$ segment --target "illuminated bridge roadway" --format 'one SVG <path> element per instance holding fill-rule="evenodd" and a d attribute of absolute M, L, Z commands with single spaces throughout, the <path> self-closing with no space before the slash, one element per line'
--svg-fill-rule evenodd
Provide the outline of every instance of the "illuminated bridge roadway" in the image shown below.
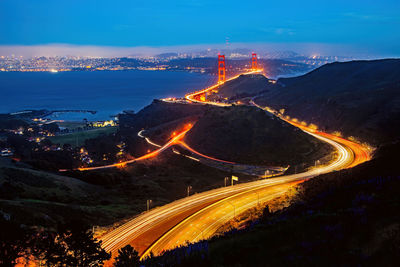
<path fill-rule="evenodd" d="M 118 250 L 129 243 L 138 251 L 143 259 L 151 252 L 157 255 L 164 251 L 183 244 L 187 241 L 194 242 L 212 236 L 218 228 L 240 213 L 261 203 L 272 199 L 285 193 L 293 185 L 321 174 L 352 167 L 370 159 L 370 156 L 367 149 L 358 144 L 336 136 L 321 132 L 298 125 L 294 125 L 311 135 L 333 146 L 337 152 L 335 160 L 324 166 L 319 166 L 306 172 L 267 179 L 220 188 L 197 194 L 176 201 L 141 214 L 119 227 L 109 232 L 101 237 L 103 248 L 112 252 L 114 258 Z M 186 96 L 188 100 L 192 101 L 196 95 L 214 89 L 216 85 Z M 215 104 L 208 101 L 207 104 Z"/>

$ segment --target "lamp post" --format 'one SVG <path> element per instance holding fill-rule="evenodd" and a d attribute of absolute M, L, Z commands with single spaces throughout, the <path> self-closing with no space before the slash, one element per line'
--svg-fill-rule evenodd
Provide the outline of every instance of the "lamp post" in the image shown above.
<path fill-rule="evenodd" d="M 317 162 L 319 165 L 320 161 L 321 160 L 316 160 L 315 163 L 315 169 L 317 166 Z"/>
<path fill-rule="evenodd" d="M 315 168 L 317 168 L 317 164 L 320 164 L 320 160 L 316 160 L 315 163 Z M 320 171 L 318 168 L 317 173 L 319 175 L 320 175 Z"/>
<path fill-rule="evenodd" d="M 227 185 L 227 181 L 229 180 L 229 177 L 225 177 L 224 180 L 224 187 L 228 186 Z"/>
<path fill-rule="evenodd" d="M 190 194 L 190 190 L 192 189 L 192 186 L 188 186 L 187 189 L 187 194 L 188 198 Z"/>
<path fill-rule="evenodd" d="M 238 183 L 239 179 L 237 176 L 233 176 L 232 174 L 231 181 L 231 186 L 232 186 L 235 184 L 232 182 L 237 181 Z"/>
<path fill-rule="evenodd" d="M 152 203 L 152 200 L 147 200 L 147 210 L 148 212 L 150 208 L 150 204 Z"/>

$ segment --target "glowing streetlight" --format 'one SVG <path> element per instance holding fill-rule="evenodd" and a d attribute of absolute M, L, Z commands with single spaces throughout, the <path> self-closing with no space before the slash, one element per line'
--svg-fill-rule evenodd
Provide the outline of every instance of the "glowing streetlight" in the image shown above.
<path fill-rule="evenodd" d="M 316 165 L 320 163 L 320 160 L 316 160 L 315 163 L 315 168 L 318 166 Z"/>
<path fill-rule="evenodd" d="M 233 181 L 237 181 L 238 183 L 239 178 L 237 176 L 233 176 L 232 174 L 231 182 L 231 186 L 233 186 L 234 182 L 233 184 Z"/>

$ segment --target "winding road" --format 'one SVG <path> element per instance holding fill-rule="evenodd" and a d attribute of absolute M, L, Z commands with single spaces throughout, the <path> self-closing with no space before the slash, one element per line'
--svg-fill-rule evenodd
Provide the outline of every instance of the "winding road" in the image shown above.
<path fill-rule="evenodd" d="M 103 249 L 112 252 L 113 257 L 117 256 L 118 250 L 129 243 L 140 253 L 142 259 L 150 255 L 151 251 L 155 256 L 166 250 L 185 244 L 186 241 L 193 242 L 210 237 L 216 232 L 218 228 L 239 214 L 248 209 L 256 206 L 263 202 L 270 200 L 285 193 L 290 187 L 307 179 L 326 173 L 352 167 L 370 159 L 369 151 L 361 145 L 345 139 L 290 122 L 312 136 L 333 146 L 337 151 L 335 159 L 326 166 L 318 166 L 308 171 L 301 173 L 254 181 L 216 189 L 193 195 L 153 209 L 148 212 L 143 213 L 117 228 L 109 232 L 101 237 Z M 187 101 L 201 102 L 195 99 L 197 95 L 214 89 L 219 86 L 217 85 L 186 96 Z M 230 104 L 207 102 L 205 103 L 221 106 L 225 106 Z"/>

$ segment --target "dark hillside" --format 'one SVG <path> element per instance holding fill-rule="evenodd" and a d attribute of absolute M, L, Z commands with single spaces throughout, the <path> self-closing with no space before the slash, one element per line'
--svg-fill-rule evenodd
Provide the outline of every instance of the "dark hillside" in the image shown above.
<path fill-rule="evenodd" d="M 119 118 L 120 122 L 120 129 L 123 134 L 127 131 L 136 133 L 142 129 L 146 129 L 154 127 L 166 123 L 180 119 L 190 116 L 194 116 L 201 115 L 207 107 L 203 105 L 192 105 L 176 103 L 170 103 L 159 100 L 154 100 L 151 104 L 147 106 L 135 114 L 120 114 Z"/>
<path fill-rule="evenodd" d="M 211 95 L 207 98 L 211 100 L 222 98 L 228 98 L 228 100 L 234 100 L 238 99 L 257 95 L 265 91 L 272 85 L 269 81 L 269 79 L 264 76 L 260 74 L 256 74 L 252 75 L 240 75 L 236 80 L 229 81 L 218 87 L 218 95 Z"/>
<path fill-rule="evenodd" d="M 188 134 L 186 138 L 187 143 L 202 153 L 222 159 L 242 163 L 251 163 L 261 165 L 278 165 L 283 166 L 306 162 L 313 162 L 313 160 L 319 159 L 328 154 L 331 150 L 330 146 L 325 144 L 281 120 L 272 116 L 257 108 L 246 106 L 234 106 L 230 107 L 209 110 L 199 120 Z"/>
<path fill-rule="evenodd" d="M 400 186 L 397 157 L 400 147 L 399 143 L 381 149 L 377 154 L 376 158 L 352 169 L 324 175 L 314 178 L 298 186 L 298 198 L 295 204 L 283 210 L 274 213 L 264 212 L 264 216 L 259 220 L 254 222 L 246 229 L 229 233 L 222 237 L 217 237 L 211 240 L 174 250 L 151 260 L 159 264 L 167 263 L 171 266 L 184 266 L 188 264 L 192 266 L 397 266 L 400 259 L 400 218 L 399 214 L 400 204 L 399 192 Z"/>
<path fill-rule="evenodd" d="M 355 136 L 374 145 L 396 139 L 400 136 L 400 59 L 388 59 L 386 60 L 364 61 L 357 61 L 327 64 L 303 76 L 292 78 L 279 79 L 277 85 L 268 89 L 264 94 L 256 99 L 256 103 L 278 109 L 285 109 L 285 114 L 317 125 L 325 131 L 340 131 L 345 136 Z"/>
<path fill-rule="evenodd" d="M 141 213 L 146 209 L 146 199 L 153 199 L 153 206 L 163 205 L 175 200 L 186 196 L 186 190 L 188 185 L 192 186 L 192 193 L 200 192 L 223 186 L 223 180 L 229 173 L 212 168 L 167 151 L 157 158 L 141 163 L 133 164 L 123 169 L 114 169 L 89 172 L 69 172 L 64 176 L 48 172 L 36 170 L 0 159 L 0 216 L 10 216 L 16 223 L 32 226 L 38 226 L 53 227 L 72 218 L 77 218 L 90 225 L 108 225 Z M 253 177 L 241 175 L 242 181 L 250 181 Z"/>

